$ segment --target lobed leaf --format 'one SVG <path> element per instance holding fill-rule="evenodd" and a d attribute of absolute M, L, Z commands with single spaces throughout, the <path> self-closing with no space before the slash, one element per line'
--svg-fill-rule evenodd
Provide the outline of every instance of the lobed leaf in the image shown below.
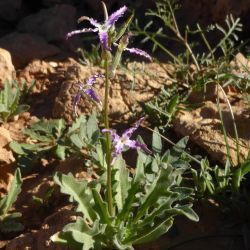
<path fill-rule="evenodd" d="M 119 156 L 119 157 L 116 161 L 113 167 L 116 171 L 114 178 L 115 182 L 116 182 L 113 189 L 115 193 L 114 198 L 118 211 L 118 212 L 121 211 L 125 203 L 125 201 L 128 196 L 128 192 L 131 186 L 131 184 L 129 178 L 129 172 L 126 166 L 126 164 L 122 156 Z"/>
<path fill-rule="evenodd" d="M 76 211 L 82 213 L 84 218 L 89 220 L 92 224 L 97 217 L 96 213 L 93 208 L 93 196 L 91 191 L 88 187 L 88 182 L 85 180 L 79 181 L 75 180 L 75 179 L 72 174 L 64 175 L 58 172 L 54 175 L 54 180 L 61 188 L 61 192 L 70 195 L 70 200 L 71 202 L 75 201 L 77 203 L 77 207 Z"/>
<path fill-rule="evenodd" d="M 2 199 L 0 201 L 0 216 L 6 215 L 16 200 L 18 195 L 21 192 L 21 188 L 22 182 L 20 169 L 17 169 L 15 173 L 14 178 L 11 184 L 10 190 L 9 190 L 7 195 Z"/>

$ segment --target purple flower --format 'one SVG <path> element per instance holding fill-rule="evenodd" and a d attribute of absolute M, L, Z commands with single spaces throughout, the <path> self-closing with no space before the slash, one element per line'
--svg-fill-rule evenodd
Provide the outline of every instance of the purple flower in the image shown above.
<path fill-rule="evenodd" d="M 151 61 L 152 59 L 150 55 L 146 52 L 140 49 L 136 48 L 126 48 L 123 50 L 128 51 L 131 53 L 136 54 L 142 56 L 143 56 Z"/>
<path fill-rule="evenodd" d="M 137 149 L 141 149 L 147 153 L 151 154 L 151 152 L 147 147 L 146 145 L 135 140 L 131 140 L 130 138 L 132 135 L 138 128 L 143 121 L 144 119 L 144 117 L 143 117 L 130 128 L 126 130 L 125 131 L 121 136 L 118 135 L 115 130 L 111 129 L 103 129 L 102 132 L 106 132 L 111 134 L 112 141 L 114 149 L 113 153 L 112 154 L 113 159 L 112 164 L 113 164 L 117 157 L 122 153 L 124 149 L 128 148 Z"/>
<path fill-rule="evenodd" d="M 125 5 L 118 10 L 112 14 L 111 15 L 104 23 L 99 23 L 95 20 L 93 18 L 85 17 L 85 16 L 79 19 L 79 21 L 85 20 L 89 21 L 92 26 L 94 26 L 94 30 L 93 28 L 87 28 L 80 30 L 76 30 L 69 33 L 68 33 L 66 37 L 68 38 L 76 34 L 84 33 L 89 32 L 98 32 L 99 39 L 101 44 L 106 50 L 111 51 L 111 49 L 108 45 L 108 33 L 109 31 L 114 25 L 120 17 L 122 17 L 127 9 L 127 8 Z"/>
<path fill-rule="evenodd" d="M 97 78 L 102 78 L 105 76 L 101 74 L 96 74 L 89 78 L 85 85 L 81 84 L 80 84 L 78 92 L 75 97 L 74 100 L 73 105 L 75 114 L 77 117 L 77 114 L 76 109 L 79 102 L 81 98 L 82 93 L 84 93 L 88 96 L 95 102 L 100 105 L 101 105 L 101 102 L 98 96 L 92 87 L 95 82 L 96 82 Z"/>

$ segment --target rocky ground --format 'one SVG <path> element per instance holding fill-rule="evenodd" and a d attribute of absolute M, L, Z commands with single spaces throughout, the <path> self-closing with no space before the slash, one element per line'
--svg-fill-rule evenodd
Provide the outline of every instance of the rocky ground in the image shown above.
<path fill-rule="evenodd" d="M 29 83 L 35 78 L 36 83 L 32 93 L 25 101 L 31 105 L 29 112 L 23 113 L 12 121 L 0 126 L 0 194 L 3 195 L 9 187 L 15 168 L 15 158 L 8 146 L 13 139 L 22 142 L 27 139 L 21 133 L 22 129 L 43 117 L 48 118 L 58 118 L 62 117 L 70 124 L 74 118 L 72 106 L 72 98 L 78 90 L 80 82 L 85 82 L 90 75 L 97 72 L 103 73 L 101 69 L 97 67 L 82 66 L 72 58 L 62 61 L 56 59 L 50 60 L 32 60 L 24 69 L 16 71 L 8 51 L 0 49 L 0 78 L 2 82 L 4 79 L 23 78 Z M 9 238 L 0 234 L 0 247 L 8 250 L 21 249 L 68 249 L 53 244 L 49 239 L 51 235 L 61 229 L 65 224 L 74 219 L 75 214 L 64 196 L 60 194 L 59 188 L 54 186 L 52 179 L 53 174 L 57 171 L 65 173 L 72 172 L 76 177 L 91 178 L 88 174 L 79 160 L 74 158 L 70 158 L 65 161 L 52 160 L 48 162 L 45 158 L 40 165 L 30 174 L 24 175 L 24 181 L 22 192 L 15 205 L 15 209 L 23 214 L 22 218 L 25 228 L 21 235 L 13 235 Z M 111 97 L 110 108 L 112 122 L 125 123 L 132 121 L 135 113 L 141 112 L 137 102 L 146 102 L 150 100 L 159 92 L 161 87 L 171 84 L 169 76 L 174 69 L 168 64 L 161 66 L 155 63 L 146 64 L 136 63 L 130 63 L 127 69 L 119 70 L 117 76 L 112 80 L 110 93 Z M 225 163 L 226 152 L 223 134 L 220 129 L 221 124 L 215 100 L 216 91 L 213 86 L 203 103 L 190 111 L 180 111 L 173 122 L 173 129 L 178 137 L 189 136 L 192 142 L 206 151 L 210 158 L 220 163 Z M 223 218 L 214 204 L 210 204 L 208 210 L 207 205 L 199 206 L 201 218 L 201 222 L 197 224 L 177 219 L 177 225 L 169 235 L 150 246 L 140 249 L 165 249 L 166 242 L 173 243 L 185 238 L 200 235 L 199 245 L 196 240 L 187 245 L 180 246 L 176 249 L 198 249 L 205 241 L 209 248 L 218 249 L 227 249 L 230 244 L 237 250 L 240 243 L 239 236 L 228 238 L 225 234 Z M 226 90 L 227 96 L 231 102 L 235 120 L 239 131 L 241 154 L 242 159 L 247 157 L 250 144 L 250 136 L 248 126 L 250 120 L 249 107 L 245 105 L 235 90 Z M 229 111 L 229 106 L 220 92 L 220 101 L 225 125 L 229 134 L 229 143 L 233 161 L 236 165 L 236 151 L 235 136 L 232 127 L 232 118 Z M 35 204 L 32 196 L 42 197 L 51 186 L 55 188 L 51 204 L 46 208 L 42 208 Z M 94 108 L 90 102 L 83 100 L 79 106 L 78 112 L 87 113 Z M 248 67 L 250 63 L 240 53 L 232 63 L 243 63 Z M 95 88 L 99 95 L 103 98 L 103 83 L 98 81 Z M 208 234 L 216 235 L 224 240 L 218 248 L 218 238 L 207 240 Z M 192 100 L 199 100 L 199 93 L 196 93 Z"/>

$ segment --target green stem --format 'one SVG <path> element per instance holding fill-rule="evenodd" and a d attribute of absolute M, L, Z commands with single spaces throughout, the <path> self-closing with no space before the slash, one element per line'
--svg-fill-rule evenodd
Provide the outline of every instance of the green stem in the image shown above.
<path fill-rule="evenodd" d="M 239 140 L 238 131 L 235 118 L 234 115 L 232 107 L 228 98 L 224 90 L 218 82 L 218 86 L 223 94 L 223 95 L 228 106 L 230 111 L 231 119 L 232 117 L 233 126 L 235 134 L 236 142 L 237 159 L 237 163 L 239 166 L 241 162 L 240 155 L 240 151 Z"/>
<path fill-rule="evenodd" d="M 220 117 L 222 130 L 224 137 L 225 144 L 227 153 L 227 158 L 229 159 L 231 166 L 233 165 L 230 149 L 227 137 L 227 134 L 226 129 L 224 123 L 222 112 L 220 105 L 219 94 L 219 83 L 217 83 L 217 104 L 219 116 Z"/>
<path fill-rule="evenodd" d="M 106 153 L 107 173 L 107 196 L 108 208 L 110 215 L 113 215 L 113 207 L 112 188 L 112 175 L 111 156 L 111 143 L 110 134 L 106 132 Z M 105 91 L 104 110 L 104 123 L 105 129 L 109 129 L 109 108 L 108 104 L 109 92 L 109 64 L 108 55 L 106 51 L 105 53 Z"/>
<path fill-rule="evenodd" d="M 177 58 L 179 57 L 177 57 L 159 42 L 152 36 L 148 36 L 157 46 L 167 54 L 178 63 L 181 64 L 181 61 Z"/>
<path fill-rule="evenodd" d="M 197 60 L 187 40 L 187 36 L 186 34 L 185 38 L 181 35 L 177 22 L 175 16 L 172 6 L 170 2 L 168 2 L 169 7 L 172 17 L 172 19 L 174 23 L 174 27 L 172 29 L 175 33 L 177 37 L 184 45 L 190 54 L 194 63 L 195 63 L 197 70 L 200 71 L 201 69 Z"/>

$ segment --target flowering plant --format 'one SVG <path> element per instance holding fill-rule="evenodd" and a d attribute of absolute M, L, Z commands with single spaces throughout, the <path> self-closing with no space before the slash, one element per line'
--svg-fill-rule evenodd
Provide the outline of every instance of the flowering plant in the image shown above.
<path fill-rule="evenodd" d="M 180 154 L 172 158 L 169 150 L 162 157 L 158 154 L 162 151 L 160 137 L 153 133 L 153 149 L 158 149 L 154 155 L 141 139 L 132 140 L 131 136 L 144 120 L 143 117 L 120 136 L 114 130 L 109 127 L 109 112 L 108 108 L 110 80 L 114 75 L 121 58 L 123 52 L 128 51 L 152 60 L 149 54 L 137 48 L 127 48 L 130 35 L 125 33 L 133 17 L 128 19 L 117 33 L 114 25 L 125 13 L 128 7 L 124 6 L 109 16 L 105 4 L 103 3 L 105 20 L 102 25 L 92 18 L 82 17 L 80 21 L 87 20 L 94 28 L 83 29 L 70 32 L 67 37 L 86 32 L 97 32 L 103 52 L 105 63 L 105 93 L 102 111 L 104 126 L 101 139 L 103 147 L 96 149 L 98 157 L 102 158 L 105 171 L 101 178 L 89 182 L 85 180 L 77 181 L 71 174 L 65 175 L 57 172 L 53 180 L 60 185 L 62 192 L 70 196 L 70 201 L 74 201 L 78 204 L 76 211 L 80 213 L 75 222 L 67 225 L 62 230 L 51 237 L 52 241 L 69 245 L 76 249 L 133 249 L 133 245 L 142 244 L 156 239 L 169 230 L 173 223 L 173 216 L 181 214 L 192 220 L 197 221 L 198 217 L 192 209 L 192 205 L 179 202 L 189 199 L 193 191 L 191 188 L 180 187 L 181 176 L 188 166 L 180 166 Z M 98 77 L 104 78 L 102 75 L 94 75 L 85 84 L 81 84 L 78 92 L 74 99 L 74 109 L 76 114 L 77 105 L 83 93 L 93 100 L 100 107 L 102 103 L 92 86 Z M 135 171 L 129 171 L 122 156 L 122 152 L 127 149 L 138 149 L 138 156 Z M 117 48 L 114 56 L 112 56 L 113 47 Z"/>

